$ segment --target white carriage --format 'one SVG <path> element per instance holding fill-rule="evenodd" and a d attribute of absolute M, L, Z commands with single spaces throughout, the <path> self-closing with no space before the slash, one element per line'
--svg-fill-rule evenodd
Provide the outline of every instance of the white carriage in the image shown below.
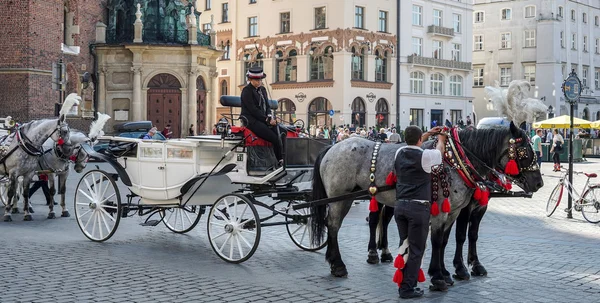
<path fill-rule="evenodd" d="M 299 247 L 306 250 L 318 250 L 325 246 L 325 242 L 316 245 L 312 244 L 308 226 L 310 218 L 308 209 L 295 210 L 291 207 L 309 199 L 310 190 L 300 190 L 295 185 L 299 180 L 311 177 L 313 160 L 327 141 L 304 138 L 287 138 L 286 145 L 295 147 L 286 156 L 286 166 L 267 169 L 252 164 L 251 154 L 263 158 L 271 149 L 244 128 L 221 124 L 222 135 L 204 135 L 165 141 L 147 140 L 117 137 L 101 137 L 111 142 L 106 154 L 97 154 L 89 146 L 87 152 L 111 165 L 117 172 L 113 173 L 97 169 L 87 172 L 80 180 L 75 193 L 75 212 L 78 224 L 85 236 L 94 241 L 105 241 L 115 233 L 121 218 L 133 212 L 148 217 L 143 225 L 156 225 L 162 221 L 172 232 L 185 233 L 193 229 L 198 223 L 202 214 L 208 211 L 207 230 L 210 244 L 219 257 L 228 262 L 239 263 L 251 257 L 260 242 L 261 227 L 275 225 L 285 225 L 292 240 Z M 121 195 L 115 182 L 119 179 L 130 189 L 125 202 L 121 201 Z M 261 218 L 256 206 L 268 209 L 269 215 Z M 265 222 L 280 214 L 286 219 L 281 222 Z M 260 201 L 260 197 L 270 197 L 273 202 Z M 253 150 L 254 146 L 261 149 L 258 154 Z"/>

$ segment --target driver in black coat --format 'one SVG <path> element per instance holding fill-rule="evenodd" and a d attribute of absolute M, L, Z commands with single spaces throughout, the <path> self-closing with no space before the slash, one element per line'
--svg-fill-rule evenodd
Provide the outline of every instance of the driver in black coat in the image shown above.
<path fill-rule="evenodd" d="M 241 115 L 246 127 L 259 137 L 273 144 L 275 155 L 278 161 L 279 165 L 283 165 L 283 143 L 286 132 L 283 128 L 279 127 L 277 122 L 277 118 L 273 116 L 268 100 L 266 90 L 262 85 L 262 81 L 266 76 L 263 71 L 262 67 L 256 66 L 250 68 L 246 75 L 250 83 L 244 87 L 241 94 Z M 281 140 L 277 137 L 278 129 L 282 136 Z"/>

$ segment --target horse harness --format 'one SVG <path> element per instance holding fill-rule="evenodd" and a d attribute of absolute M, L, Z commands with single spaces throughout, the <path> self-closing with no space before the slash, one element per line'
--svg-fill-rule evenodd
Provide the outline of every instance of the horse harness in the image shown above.
<path fill-rule="evenodd" d="M 19 148 L 20 148 L 26 153 L 31 156 L 38 157 L 42 156 L 44 152 L 40 146 L 40 148 L 36 147 L 26 135 L 22 133 L 22 127 L 18 127 L 14 133 L 10 135 L 4 137 L 0 139 L 0 162 L 4 167 L 5 174 L 9 171 L 6 166 L 6 159 L 10 156 Z M 9 137 L 16 139 L 18 144 L 14 147 L 12 149 L 8 150 L 9 145 L 12 143 L 12 139 L 10 142 L 6 142 Z M 61 136 L 56 144 L 60 145 L 64 144 L 64 140 Z M 60 127 L 57 127 L 44 141 L 58 131 Z"/>

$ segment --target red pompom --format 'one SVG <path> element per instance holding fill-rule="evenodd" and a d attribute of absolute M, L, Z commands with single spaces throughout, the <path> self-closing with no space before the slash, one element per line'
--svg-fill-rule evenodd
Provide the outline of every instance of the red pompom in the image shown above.
<path fill-rule="evenodd" d="M 516 161 L 513 159 L 512 159 L 507 162 L 505 169 L 505 173 L 509 175 L 517 175 L 519 174 L 519 170 Z"/>
<path fill-rule="evenodd" d="M 394 267 L 398 269 L 403 269 L 405 265 L 405 263 L 402 255 L 400 254 L 399 253 L 394 262 Z"/>
<path fill-rule="evenodd" d="M 481 199 L 481 191 L 479 187 L 477 185 L 474 193 L 473 196 L 473 198 L 478 201 Z"/>
<path fill-rule="evenodd" d="M 480 200 L 479 201 L 479 205 L 482 206 L 486 206 L 488 204 L 489 200 L 489 193 L 487 190 L 482 192 L 482 196 Z"/>
<path fill-rule="evenodd" d="M 370 199 L 369 210 L 371 212 L 377 212 L 378 210 L 378 204 L 376 199 L 375 196 L 372 196 L 371 201 Z"/>
<path fill-rule="evenodd" d="M 395 273 L 392 281 L 400 286 L 401 282 L 402 284 L 403 276 L 402 272 L 399 268 Z"/>
<path fill-rule="evenodd" d="M 426 281 L 425 275 L 422 269 L 419 269 L 418 280 L 418 282 L 422 283 Z"/>
<path fill-rule="evenodd" d="M 396 184 L 397 180 L 397 177 L 395 173 L 394 172 L 390 172 L 387 177 L 386 180 L 386 184 L 390 186 Z"/>
<path fill-rule="evenodd" d="M 442 212 L 447 213 L 449 213 L 451 209 L 451 206 L 449 201 L 448 198 L 445 198 L 442 204 Z"/>
<path fill-rule="evenodd" d="M 72 155 L 69 157 L 70 161 L 75 162 L 77 160 L 77 156 L 76 155 Z"/>
<path fill-rule="evenodd" d="M 64 139 L 63 138 L 59 138 L 57 142 L 57 143 L 59 146 L 64 144 Z"/>
<path fill-rule="evenodd" d="M 512 191 L 512 184 L 509 182 L 508 181 L 505 185 L 505 189 L 510 191 L 511 189 Z"/>
<path fill-rule="evenodd" d="M 438 203 L 434 201 L 431 206 L 431 210 L 430 212 L 432 216 L 437 216 L 439 213 L 440 212 Z"/>

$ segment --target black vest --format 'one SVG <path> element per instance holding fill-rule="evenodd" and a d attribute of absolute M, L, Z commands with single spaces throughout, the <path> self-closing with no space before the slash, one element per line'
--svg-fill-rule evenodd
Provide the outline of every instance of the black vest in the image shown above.
<path fill-rule="evenodd" d="M 431 178 L 430 174 L 424 171 L 422 167 L 422 160 L 423 150 L 407 147 L 409 148 L 404 148 L 398 152 L 395 162 L 395 171 L 397 176 L 396 195 L 396 199 L 403 199 L 422 200 L 431 201 Z"/>

